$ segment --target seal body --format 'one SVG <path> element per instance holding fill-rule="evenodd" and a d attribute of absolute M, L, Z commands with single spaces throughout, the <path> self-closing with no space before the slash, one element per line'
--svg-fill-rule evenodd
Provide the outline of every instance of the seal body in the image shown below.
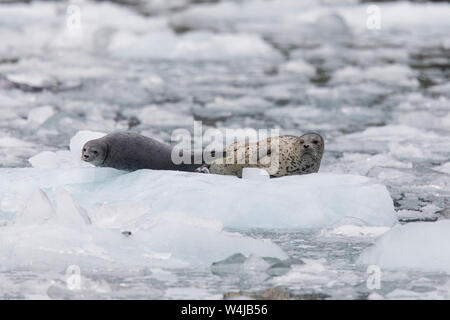
<path fill-rule="evenodd" d="M 231 144 L 224 149 L 224 157 L 213 161 L 208 167 L 209 173 L 217 174 L 242 176 L 242 169 L 255 167 L 266 169 L 271 177 L 278 177 L 290 175 L 300 175 L 318 172 L 324 149 L 324 140 L 318 133 L 307 133 L 300 137 L 294 136 L 287 136 L 273 137 L 253 143 L 244 142 Z"/>
<path fill-rule="evenodd" d="M 82 153 L 82 160 L 93 164 L 99 167 L 110 167 L 121 170 L 132 171 L 142 169 L 193 171 L 201 165 L 190 164 L 175 164 L 172 160 L 172 147 L 156 140 L 133 132 L 120 132 L 109 134 L 99 139 L 89 141 L 83 146 Z"/>

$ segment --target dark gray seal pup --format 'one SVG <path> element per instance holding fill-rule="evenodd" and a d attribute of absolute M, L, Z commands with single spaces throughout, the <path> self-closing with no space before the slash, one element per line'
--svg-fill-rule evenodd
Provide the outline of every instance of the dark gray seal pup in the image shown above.
<path fill-rule="evenodd" d="M 88 141 L 83 147 L 81 159 L 98 167 L 109 167 L 121 170 L 132 171 L 142 169 L 169 170 L 188 171 L 193 172 L 202 164 L 175 164 L 171 157 L 173 148 L 168 145 L 151 138 L 132 132 L 121 132 L 109 134 L 98 139 Z"/>
<path fill-rule="evenodd" d="M 262 168 L 266 169 L 271 177 L 280 177 L 290 175 L 300 175 L 318 172 L 324 150 L 324 140 L 318 133 L 307 133 L 299 137 L 287 135 L 278 137 L 273 137 L 253 143 L 244 142 L 231 144 L 224 149 L 224 157 L 217 159 L 210 164 L 206 166 L 209 172 L 213 174 L 234 175 L 241 177 L 243 168 Z"/>

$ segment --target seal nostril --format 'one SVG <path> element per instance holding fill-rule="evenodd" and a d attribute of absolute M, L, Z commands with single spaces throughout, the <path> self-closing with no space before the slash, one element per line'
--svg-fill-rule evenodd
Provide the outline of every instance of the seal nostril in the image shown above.
<path fill-rule="evenodd" d="M 304 145 L 305 150 L 306 149 L 309 148 L 309 145 Z"/>
<path fill-rule="evenodd" d="M 90 156 L 85 154 L 82 156 L 86 159 L 90 158 L 88 157 Z"/>

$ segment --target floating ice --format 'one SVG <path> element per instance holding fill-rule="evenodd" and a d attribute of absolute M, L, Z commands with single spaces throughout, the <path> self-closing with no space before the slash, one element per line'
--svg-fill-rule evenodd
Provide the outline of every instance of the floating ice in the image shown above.
<path fill-rule="evenodd" d="M 414 73 L 408 66 L 394 65 L 393 66 L 373 67 L 363 70 L 353 67 L 347 67 L 341 70 L 338 70 L 334 75 L 332 81 L 338 83 L 359 83 L 364 81 L 368 81 L 386 83 L 390 86 L 411 87 L 418 87 L 418 82 L 415 77 Z"/>
<path fill-rule="evenodd" d="M 416 269 L 427 271 L 441 271 L 450 273 L 450 251 L 446 248 L 450 242 L 450 220 L 443 220 L 435 222 L 417 222 L 395 227 L 390 231 L 386 233 L 378 240 L 374 246 L 367 249 L 361 254 L 358 260 L 359 263 L 377 265 L 382 268 L 397 269 L 395 268 Z"/>
<path fill-rule="evenodd" d="M 26 74 L 10 74 L 6 76 L 6 79 L 18 87 L 23 88 L 29 89 L 29 90 L 50 88 L 58 85 L 58 80 L 53 77 L 38 73 L 28 73 Z"/>
<path fill-rule="evenodd" d="M 34 195 L 29 201 L 38 201 L 37 211 L 32 211 L 28 205 L 23 214 L 6 226 L 2 227 L 0 252 L 2 265 L 10 266 L 21 265 L 57 268 L 73 264 L 85 267 L 104 265 L 116 266 L 148 266 L 181 267 L 206 265 L 234 253 L 238 250 L 248 255 L 267 256 L 284 259 L 287 257 L 280 248 L 269 241 L 257 240 L 223 231 L 221 225 L 216 222 L 182 214 L 167 212 L 156 216 L 145 210 L 139 211 L 140 217 L 128 212 L 130 207 L 120 210 L 118 215 L 110 217 L 101 214 L 91 213 L 97 218 L 91 223 L 84 210 L 63 189 L 56 188 L 56 198 L 56 212 L 41 191 Z M 119 226 L 126 226 L 133 229 L 129 237 L 122 236 Z M 116 218 L 115 224 L 110 222 Z"/>
<path fill-rule="evenodd" d="M 397 300 L 437 300 L 448 299 L 448 292 L 447 294 L 443 294 L 437 290 L 434 290 L 426 292 L 417 292 L 409 290 L 397 289 L 393 290 L 393 291 L 386 295 L 387 300 L 388 299 Z"/>
<path fill-rule="evenodd" d="M 31 186 L 23 190 L 30 190 L 34 187 L 47 188 L 66 186 L 72 197 L 91 214 L 96 206 L 106 203 L 113 203 L 117 205 L 133 205 L 137 203 L 146 203 L 151 205 L 153 214 L 162 213 L 167 211 L 182 212 L 203 218 L 218 220 L 228 227 L 247 228 L 286 228 L 331 226 L 345 218 L 352 217 L 364 221 L 367 226 L 392 226 L 396 221 L 391 198 L 386 188 L 365 177 L 352 175 L 325 174 L 321 173 L 299 176 L 292 176 L 268 180 L 262 183 L 253 179 L 240 179 L 231 176 L 211 175 L 171 171 L 141 170 L 125 174 L 117 170 L 106 168 L 75 168 L 71 170 L 55 169 L 34 169 L 0 170 L 4 189 L 6 194 L 14 194 L 10 198 L 21 199 L 29 195 L 17 195 L 17 190 L 8 190 L 7 184 L 14 179 L 18 182 L 27 183 Z M 70 153 L 74 158 L 79 159 L 82 146 L 86 141 L 103 136 L 103 133 L 81 131 L 71 139 Z M 39 167 L 50 167 L 50 164 L 56 164 L 56 168 L 60 168 L 58 161 L 46 161 L 42 155 Z M 19 200 L 10 206 L 14 208 L 22 206 Z M 70 158 L 69 152 L 65 152 L 62 159 Z M 58 160 L 56 152 L 45 157 L 55 156 Z"/>
<path fill-rule="evenodd" d="M 305 77 L 310 77 L 314 76 L 315 72 L 315 68 L 311 65 L 303 61 L 303 60 L 298 59 L 296 60 L 292 60 L 288 62 L 281 65 L 280 70 L 283 71 L 288 72 L 297 73 Z"/>
<path fill-rule="evenodd" d="M 140 121 L 143 125 L 149 125 L 154 128 L 157 127 L 179 127 L 192 125 L 194 118 L 191 114 L 184 113 L 179 110 L 167 110 L 167 108 L 161 110 L 158 106 L 154 105 L 150 105 L 148 106 L 144 106 L 138 109 L 128 109 L 123 112 L 124 115 L 134 117 Z"/>
<path fill-rule="evenodd" d="M 214 274 L 222 276 L 241 276 L 251 274 L 264 278 L 269 274 L 278 276 L 287 273 L 290 269 L 292 265 L 302 265 L 304 261 L 291 259 L 281 260 L 277 258 L 269 257 L 258 257 L 252 255 L 248 257 L 240 253 L 237 253 L 223 260 L 212 263 L 211 270 Z"/>
<path fill-rule="evenodd" d="M 51 106 L 41 106 L 43 107 L 38 107 L 31 110 L 30 111 L 28 115 L 28 123 L 32 126 L 36 127 L 42 124 L 49 118 L 55 114 L 55 109 Z"/>
<path fill-rule="evenodd" d="M 0 210 L 4 219 L 8 216 L 16 216 L 2 229 L 0 255 L 13 264 L 48 263 L 74 263 L 94 265 L 99 263 L 140 265 L 153 264 L 172 267 L 210 263 L 236 253 L 255 256 L 253 263 L 262 257 L 286 258 L 285 252 L 269 241 L 257 240 L 223 231 L 221 226 L 241 228 L 287 228 L 328 226 L 353 216 L 370 226 L 392 226 L 396 221 L 392 201 L 385 187 L 361 176 L 326 174 L 316 174 L 269 179 L 261 174 L 259 169 L 246 169 L 243 180 L 236 177 L 171 171 L 143 170 L 127 173 L 109 168 L 85 168 L 79 159 L 82 146 L 86 141 L 104 136 L 101 132 L 80 131 L 70 141 L 70 151 L 58 151 L 54 153 L 43 153 L 29 160 L 36 168 L 0 169 Z M 125 231 L 130 236 L 126 237 L 120 231 Z"/>
<path fill-rule="evenodd" d="M 447 162 L 443 164 L 434 168 L 434 170 L 440 171 L 441 172 L 450 174 L 450 162 Z"/>
<path fill-rule="evenodd" d="M 396 221 L 392 201 L 385 187 L 376 183 L 365 177 L 351 175 L 317 174 L 270 179 L 265 182 L 226 176 L 151 170 L 142 170 L 124 174 L 118 170 L 106 168 L 50 169 L 34 169 L 0 170 L 2 196 L 8 196 L 18 201 L 8 204 L 13 207 L 21 206 L 20 200 L 29 195 L 8 189 L 8 183 L 13 180 L 17 183 L 29 184 L 28 190 L 35 186 L 47 188 L 65 186 L 72 196 L 90 213 L 95 207 L 104 203 L 125 204 L 132 205 L 137 202 L 151 204 L 153 213 L 161 213 L 167 211 L 181 211 L 198 217 L 219 220 L 227 227 L 248 228 L 289 228 L 330 226 L 346 217 L 354 217 L 365 221 L 368 226 L 392 226 Z"/>
<path fill-rule="evenodd" d="M 17 138 L 13 137 L 3 136 L 5 137 L 0 137 L 0 147 L 3 148 L 19 148 L 28 147 L 32 146 L 32 144 Z"/>
<path fill-rule="evenodd" d="M 357 237 L 375 237 L 380 235 L 390 230 L 390 227 L 368 227 L 352 225 L 341 225 L 329 230 L 323 230 L 321 233 L 322 236 L 336 236 Z"/>
<path fill-rule="evenodd" d="M 156 32 L 142 36 L 128 32 L 123 31 L 119 31 L 112 40 L 109 49 L 112 54 L 121 58 L 154 59 L 202 60 L 226 60 L 240 58 L 256 57 L 263 58 L 275 58 L 279 59 L 280 55 L 257 35 L 247 34 L 215 34 L 207 32 L 193 32 L 180 36 L 170 31 Z"/>
<path fill-rule="evenodd" d="M 244 168 L 242 172 L 242 179 L 251 180 L 260 180 L 262 181 L 270 179 L 270 177 L 268 173 L 265 169 L 253 168 Z"/>
<path fill-rule="evenodd" d="M 81 160 L 81 151 L 84 144 L 90 140 L 101 138 L 106 135 L 106 133 L 87 131 L 79 131 L 70 141 L 70 151 L 58 151 L 54 152 L 48 151 L 44 151 L 34 156 L 29 159 L 30 164 L 35 168 L 47 169 L 50 168 L 78 168 L 82 167 L 91 168 L 94 166 Z"/>
<path fill-rule="evenodd" d="M 303 259 L 305 264 L 299 264 L 293 265 L 290 271 L 286 273 L 272 279 L 271 282 L 279 285 L 280 284 L 302 283 L 309 282 L 327 284 L 330 280 L 329 275 L 327 270 L 324 264 L 325 263 L 324 259 L 315 260 L 311 259 Z"/>
<path fill-rule="evenodd" d="M 41 189 L 37 189 L 37 191 L 32 194 L 27 202 L 26 201 L 25 207 L 22 212 L 18 213 L 15 222 L 22 225 L 33 224 L 40 224 L 45 222 L 56 216 L 56 212 L 47 196 Z"/>

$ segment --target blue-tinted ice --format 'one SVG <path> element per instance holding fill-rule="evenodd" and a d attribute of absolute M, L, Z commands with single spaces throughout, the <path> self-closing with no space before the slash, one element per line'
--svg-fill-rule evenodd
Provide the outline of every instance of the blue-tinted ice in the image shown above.
<path fill-rule="evenodd" d="M 81 29 L 68 24 L 68 2 L 43 2 L 0 4 L 0 164 L 1 168 L 0 195 L 0 262 L 0 296 L 4 298 L 222 298 L 224 293 L 242 291 L 245 296 L 258 296 L 260 290 L 282 286 L 296 298 L 309 293 L 318 298 L 449 298 L 448 224 L 443 219 L 450 211 L 450 143 L 449 4 L 380 3 L 381 30 L 366 29 L 367 5 L 351 1 L 261 1 L 198 3 L 188 0 L 161 2 L 137 0 L 130 7 L 110 2 L 78 1 L 81 12 Z M 123 175 L 121 171 L 87 168 L 68 150 L 70 138 L 82 129 L 103 132 L 131 130 L 169 142 L 174 128 L 192 129 L 194 119 L 203 121 L 203 128 L 279 128 L 281 135 L 317 131 L 325 136 L 326 150 L 320 171 L 323 177 L 357 175 L 357 182 L 371 181 L 366 194 L 354 194 L 362 204 L 374 185 L 380 186 L 373 201 L 383 208 L 359 206 L 362 211 L 330 220 L 328 215 L 312 224 L 300 218 L 287 207 L 271 220 L 248 215 L 244 225 L 235 224 L 239 215 L 224 216 L 221 206 L 210 218 L 192 211 L 203 202 L 181 202 L 184 211 L 140 222 L 163 235 L 175 233 L 177 237 L 155 245 L 151 233 L 141 237 L 130 222 L 161 206 L 140 200 L 148 196 L 139 184 L 154 176 L 161 180 L 159 195 L 165 195 L 164 182 L 169 184 L 182 177 L 149 173 Z M 222 261 L 239 252 L 246 256 L 236 272 L 212 273 L 211 262 Z M 81 265 L 82 291 L 68 289 L 66 272 L 69 261 Z M 382 268 L 381 290 L 367 289 L 367 264 L 377 264 Z M 423 227 L 410 223 L 390 230 L 392 218 L 386 212 L 389 205 L 400 222 L 421 220 L 434 221 Z M 265 257 L 296 261 L 274 275 Z M 120 198 L 122 186 L 136 186 L 130 204 Z M 16 262 L 9 254 L 16 243 L 36 246 L 31 250 L 17 248 Z M 203 187 L 212 181 L 202 176 L 196 183 Z M 45 263 L 42 252 L 47 252 L 54 264 Z M 116 198 L 118 203 L 100 204 L 109 197 Z M 27 230 L 40 241 L 26 240 Z M 380 201 L 387 197 L 386 187 L 394 203 Z M 307 215 L 312 221 L 318 218 L 311 212 Z M 222 250 L 210 252 L 212 244 Z M 146 260 L 169 262 L 147 264 Z M 129 238 L 120 232 L 131 231 Z M 406 258 L 397 260 L 400 251 Z"/>

